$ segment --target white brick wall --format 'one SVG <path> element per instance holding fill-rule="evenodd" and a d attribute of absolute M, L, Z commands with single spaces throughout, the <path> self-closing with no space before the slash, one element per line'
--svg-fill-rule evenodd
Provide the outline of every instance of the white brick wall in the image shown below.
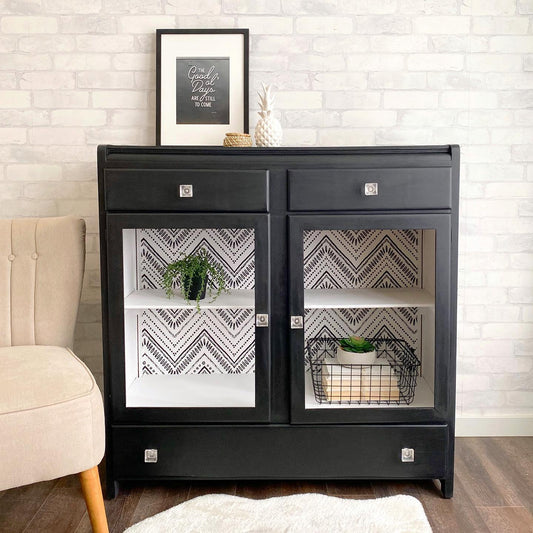
<path fill-rule="evenodd" d="M 76 349 L 101 380 L 101 366 L 96 179 L 96 143 L 152 144 L 155 137 L 155 29 L 159 27 L 248 27 L 251 35 L 251 127 L 257 122 L 255 92 L 263 81 L 277 86 L 277 113 L 283 125 L 287 145 L 312 145 L 461 143 L 462 147 L 462 180 L 458 349 L 458 414 L 470 416 L 533 416 L 533 110 L 533 3 L 529 0 L 197 0 L 44 0 L 2 2 L 0 21 L 0 216 L 42 216 L 72 213 L 83 216 L 88 224 L 87 269 L 76 336 Z"/>

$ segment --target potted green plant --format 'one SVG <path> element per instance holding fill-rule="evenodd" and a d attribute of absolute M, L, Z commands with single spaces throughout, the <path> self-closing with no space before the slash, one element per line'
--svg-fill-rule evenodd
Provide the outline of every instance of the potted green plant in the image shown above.
<path fill-rule="evenodd" d="M 211 302 L 215 301 L 222 291 L 227 292 L 223 269 L 210 260 L 205 250 L 203 249 L 191 254 L 182 254 L 181 258 L 167 265 L 162 280 L 163 288 L 165 289 L 166 295 L 170 298 L 174 295 L 173 286 L 176 279 L 179 275 L 180 289 L 183 297 L 189 305 L 191 301 L 195 301 L 197 310 L 200 311 L 200 300 L 204 299 L 207 287 L 212 297 Z"/>
<path fill-rule="evenodd" d="M 354 336 L 338 339 L 337 358 L 338 362 L 342 364 L 371 364 L 376 363 L 377 357 L 375 346 L 370 342 L 361 336 Z"/>

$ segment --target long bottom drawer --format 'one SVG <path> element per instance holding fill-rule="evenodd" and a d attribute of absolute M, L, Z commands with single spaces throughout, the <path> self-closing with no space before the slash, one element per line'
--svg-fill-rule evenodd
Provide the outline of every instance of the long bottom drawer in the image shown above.
<path fill-rule="evenodd" d="M 435 478 L 444 477 L 448 444 L 448 426 L 422 425 L 378 426 L 357 426 L 122 426 L 112 428 L 111 475 L 115 480 L 173 478 L 234 479 L 306 479 Z M 413 461 L 409 463 L 408 451 L 402 456 L 402 449 L 414 449 Z M 154 453 L 145 450 L 157 450 L 157 460 Z"/>

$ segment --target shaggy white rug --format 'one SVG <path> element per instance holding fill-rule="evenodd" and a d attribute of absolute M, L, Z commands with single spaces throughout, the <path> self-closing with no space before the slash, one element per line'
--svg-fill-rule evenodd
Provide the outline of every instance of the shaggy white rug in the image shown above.
<path fill-rule="evenodd" d="M 220 494 L 197 497 L 147 519 L 127 529 L 125 533 L 308 533 L 431 533 L 431 528 L 425 514 L 421 503 L 414 497 L 402 495 L 370 500 L 357 500 L 340 498 L 317 494 L 304 494 L 258 500 Z"/>

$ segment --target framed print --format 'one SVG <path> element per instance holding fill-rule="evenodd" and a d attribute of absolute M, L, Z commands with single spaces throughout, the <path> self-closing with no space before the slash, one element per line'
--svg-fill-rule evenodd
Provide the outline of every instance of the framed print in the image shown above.
<path fill-rule="evenodd" d="M 249 29 L 157 29 L 156 130 L 156 145 L 222 145 L 225 134 L 229 132 L 249 132 L 248 92 L 249 88 Z"/>

